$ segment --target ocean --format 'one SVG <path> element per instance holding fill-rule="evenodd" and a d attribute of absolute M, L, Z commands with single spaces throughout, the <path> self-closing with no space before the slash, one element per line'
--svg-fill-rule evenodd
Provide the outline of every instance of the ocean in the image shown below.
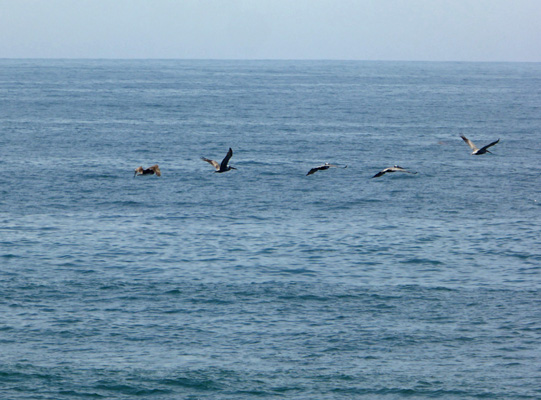
<path fill-rule="evenodd" d="M 541 63 L 439 63 L 417 62 L 127 60 L 4 60 L 0 60 L 0 157 L 4 171 L 0 176 L 0 399 L 374 399 L 540 399 L 541 390 Z M 218 174 L 201 156 L 220 161 L 232 147 L 230 165 L 238 169 Z M 499 139 L 489 154 L 474 156 L 459 135 L 465 135 L 480 147 Z M 134 176 L 134 168 L 158 164 L 163 176 Z M 390 173 L 372 179 L 379 170 L 398 164 L 416 174 Z M 331 168 L 306 176 L 309 169 L 327 162 L 346 168 Z"/>

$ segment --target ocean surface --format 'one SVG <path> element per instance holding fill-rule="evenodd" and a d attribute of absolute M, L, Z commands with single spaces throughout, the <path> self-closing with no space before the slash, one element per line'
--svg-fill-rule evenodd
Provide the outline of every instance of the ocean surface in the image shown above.
<path fill-rule="evenodd" d="M 541 64 L 283 61 L 5 60 L 0 60 L 0 322 L 0 398 L 5 399 L 487 399 L 541 399 Z M 234 152 L 230 164 L 238 169 L 219 175 L 201 156 L 221 161 L 231 146 Z M 464 134 L 480 147 L 500 138 L 489 154 L 474 157 L 459 135 Z M 135 167 L 159 165 L 163 176 L 134 176 Z M 417 174 L 395 173 L 372 179 L 376 172 L 397 164 Z M 309 169 L 328 161 L 347 168 L 331 168 L 306 177 Z"/>

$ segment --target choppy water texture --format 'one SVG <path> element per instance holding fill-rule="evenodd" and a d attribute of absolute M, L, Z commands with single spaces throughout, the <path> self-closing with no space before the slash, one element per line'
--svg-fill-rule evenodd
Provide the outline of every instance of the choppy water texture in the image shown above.
<path fill-rule="evenodd" d="M 541 64 L 389 63 L 335 62 L 73 61 L 0 60 L 0 150 L 3 172 L 0 177 L 0 397 L 7 399 L 145 398 L 160 399 L 249 399 L 260 398 L 325 399 L 350 398 L 541 399 L 540 217 L 541 187 Z M 218 175 L 200 156 L 221 160 L 230 146 L 235 150 L 230 164 L 239 169 Z M 482 146 L 501 137 L 492 154 L 472 157 L 460 133 Z M 371 180 L 376 172 L 395 163 L 418 173 L 414 175 L 395 173 Z M 159 163 L 163 176 L 132 177 L 134 168 Z M 349 166 L 305 176 L 308 169 L 327 161 Z"/>

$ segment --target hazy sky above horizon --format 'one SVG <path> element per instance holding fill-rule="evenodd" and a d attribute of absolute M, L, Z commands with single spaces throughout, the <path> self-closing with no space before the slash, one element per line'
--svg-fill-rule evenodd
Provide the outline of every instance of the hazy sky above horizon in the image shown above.
<path fill-rule="evenodd" d="M 168 58 L 191 59 L 313 59 L 455 61 L 541 61 L 541 0 L 46 0 L 0 0 L 0 58 Z"/>

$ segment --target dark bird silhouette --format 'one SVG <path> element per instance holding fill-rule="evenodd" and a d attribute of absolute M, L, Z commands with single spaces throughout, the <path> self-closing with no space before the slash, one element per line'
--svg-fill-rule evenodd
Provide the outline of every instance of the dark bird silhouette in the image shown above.
<path fill-rule="evenodd" d="M 417 174 L 417 172 L 411 172 L 397 165 L 394 165 L 396 166 L 386 168 L 374 175 L 372 178 L 376 178 L 381 176 L 387 173 L 398 172 L 403 172 L 413 174 Z"/>
<path fill-rule="evenodd" d="M 134 177 L 138 175 L 152 175 L 156 174 L 157 176 L 161 176 L 161 172 L 158 165 L 157 164 L 145 169 L 141 166 L 135 169 L 134 176 Z"/>
<path fill-rule="evenodd" d="M 309 172 L 305 175 L 307 176 L 313 174 L 318 171 L 328 169 L 332 167 L 339 168 L 347 168 L 347 165 L 343 167 L 339 167 L 339 166 L 327 163 L 324 164 L 320 166 L 316 167 L 315 167 L 309 170 Z"/>
<path fill-rule="evenodd" d="M 233 155 L 233 151 L 230 147 L 229 150 L 227 154 L 220 164 L 216 161 L 202 157 L 200 158 L 203 160 L 209 163 L 215 167 L 217 173 L 222 173 L 228 171 L 232 169 L 236 170 L 236 168 L 228 165 L 229 161 Z"/>
<path fill-rule="evenodd" d="M 471 156 L 472 155 L 479 155 L 487 153 L 491 153 L 492 154 L 488 149 L 488 148 L 497 144 L 500 140 L 500 139 L 497 140 L 485 146 L 480 149 L 470 140 L 464 136 L 462 134 L 461 137 L 468 145 L 472 150 Z"/>

